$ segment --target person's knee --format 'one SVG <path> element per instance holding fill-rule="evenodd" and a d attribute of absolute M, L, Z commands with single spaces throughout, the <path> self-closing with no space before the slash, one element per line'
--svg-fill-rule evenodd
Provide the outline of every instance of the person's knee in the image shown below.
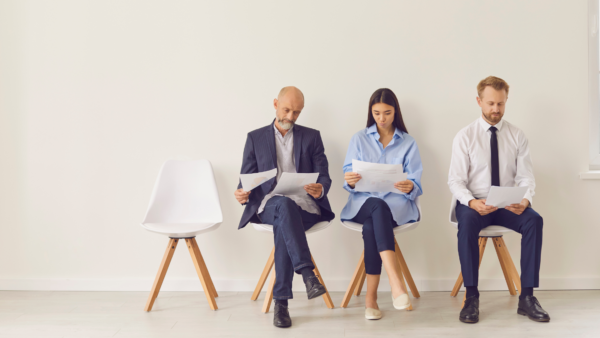
<path fill-rule="evenodd" d="M 297 211 L 297 206 L 295 202 L 291 199 L 289 197 L 281 196 L 277 196 L 275 201 L 277 209 L 280 213 L 288 213 Z"/>
<path fill-rule="evenodd" d="M 460 213 L 461 214 L 457 213 L 457 217 L 459 217 L 459 221 L 461 219 L 478 222 L 483 216 L 481 216 L 478 212 L 473 209 L 469 207 L 461 207 Z"/>
<path fill-rule="evenodd" d="M 295 202 L 291 199 L 287 197 L 281 196 L 276 196 L 274 201 L 276 210 L 276 214 L 273 226 L 284 226 L 291 225 L 293 221 L 297 219 L 301 219 L 301 214 Z M 293 220 L 290 223 L 289 220 Z"/>
<path fill-rule="evenodd" d="M 481 229 L 480 223 L 481 221 L 481 217 L 477 212 L 473 210 L 468 210 L 470 211 L 460 215 L 458 222 L 458 226 L 459 232 L 474 233 L 478 234 Z"/>
<path fill-rule="evenodd" d="M 391 216 L 391 210 L 389 206 L 383 199 L 377 198 L 370 198 L 369 201 L 371 203 L 372 211 L 375 212 L 382 212 L 386 214 L 390 214 Z"/>
<path fill-rule="evenodd" d="M 274 198 L 277 204 L 277 206 L 281 208 L 281 207 L 288 208 L 295 205 L 295 203 L 291 198 L 284 196 L 276 196 L 272 198 Z"/>
<path fill-rule="evenodd" d="M 536 213 L 536 214 L 530 217 L 527 221 L 524 226 L 523 232 L 530 231 L 542 231 L 543 229 L 543 219 L 540 215 Z"/>

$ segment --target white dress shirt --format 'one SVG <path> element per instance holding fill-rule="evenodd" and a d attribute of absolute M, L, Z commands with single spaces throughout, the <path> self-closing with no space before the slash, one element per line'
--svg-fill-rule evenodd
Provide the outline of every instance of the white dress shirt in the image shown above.
<path fill-rule="evenodd" d="M 273 123 L 275 138 L 277 161 L 277 182 L 280 179 L 283 172 L 297 173 L 295 164 L 294 151 L 293 127 L 283 136 Z M 294 195 L 286 196 L 294 201 L 301 209 L 310 213 L 319 215 L 321 214 L 320 209 L 314 200 L 307 194 L 303 195 Z M 276 195 L 272 193 L 268 193 L 263 199 L 257 213 L 258 215 L 263 211 L 266 204 L 269 199 Z M 319 198 L 323 197 L 324 190 L 322 190 L 322 194 Z"/>
<path fill-rule="evenodd" d="M 491 137 L 490 124 L 481 117 L 458 132 L 453 142 L 451 163 L 448 178 L 448 184 L 453 195 L 460 203 L 467 206 L 470 200 L 487 198 L 491 185 L 491 154 L 490 141 Z M 535 191 L 535 182 L 527 139 L 522 131 L 507 121 L 502 120 L 495 126 L 497 130 L 500 186 L 507 187 L 529 187 L 525 196 L 531 204 Z"/>

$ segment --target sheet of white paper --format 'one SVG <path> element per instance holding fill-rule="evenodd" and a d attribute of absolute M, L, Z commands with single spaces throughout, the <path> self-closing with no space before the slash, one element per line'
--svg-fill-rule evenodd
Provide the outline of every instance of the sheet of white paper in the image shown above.
<path fill-rule="evenodd" d="M 244 191 L 250 191 L 264 183 L 277 175 L 277 168 L 267 171 L 258 173 L 248 174 L 240 174 L 240 178 L 242 185 Z"/>
<path fill-rule="evenodd" d="M 272 193 L 280 195 L 302 195 L 307 194 L 303 187 L 308 184 L 316 183 L 319 173 L 293 173 L 283 172 L 275 188 Z"/>
<path fill-rule="evenodd" d="M 492 186 L 489 192 L 488 196 L 486 200 L 486 205 L 495 207 L 499 208 L 503 208 L 511 204 L 516 204 L 520 203 L 523 199 L 527 191 L 528 187 L 504 187 Z"/>
<path fill-rule="evenodd" d="M 362 179 L 358 181 L 355 186 L 355 190 L 361 192 L 388 192 L 402 194 L 399 190 L 394 187 L 395 182 L 403 181 L 407 179 L 407 174 L 403 172 L 403 165 L 400 164 L 396 165 L 365 162 L 357 160 L 352 160 L 352 166 L 353 172 L 359 173 Z"/>

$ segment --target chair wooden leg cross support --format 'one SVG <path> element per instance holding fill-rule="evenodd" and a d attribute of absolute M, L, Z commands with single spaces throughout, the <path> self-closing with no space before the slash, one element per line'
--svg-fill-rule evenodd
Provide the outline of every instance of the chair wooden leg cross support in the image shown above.
<path fill-rule="evenodd" d="M 366 276 L 366 273 L 364 259 L 364 250 L 353 275 L 351 282 L 345 294 L 340 307 L 345 308 L 347 307 L 352 295 L 359 296 L 362 290 Z M 408 283 L 410 290 L 415 298 L 419 298 L 420 295 L 415 284 L 399 246 L 395 239 L 395 253 L 401 276 L 401 280 L 405 289 L 406 289 L 406 283 Z M 407 310 L 413 310 L 412 305 Z"/>
<path fill-rule="evenodd" d="M 493 237 L 479 237 L 479 265 L 480 267 L 488 238 L 492 240 L 496 252 L 510 293 L 511 295 L 515 295 L 521 291 L 521 283 L 519 274 L 509 253 L 502 236 L 495 236 Z M 461 272 L 450 295 L 456 297 L 463 283 L 463 277 Z M 466 298 L 466 292 L 463 301 L 463 305 Z"/>
<path fill-rule="evenodd" d="M 273 247 L 272 251 L 263 270 L 256 287 L 252 295 L 251 300 L 256 301 L 270 273 L 272 272 L 267 289 L 265 298 L 261 312 L 268 313 L 273 299 L 273 290 L 276 278 L 276 275 L 274 267 L 274 256 L 275 248 Z M 322 296 L 328 308 L 333 309 L 334 306 L 328 291 Z M 323 279 L 317 267 L 316 263 L 314 259 L 311 254 L 311 259 L 315 267 L 314 272 L 318 277 L 318 278 L 321 283 L 325 288 L 327 290 Z"/>
<path fill-rule="evenodd" d="M 184 238 L 191 256 L 205 294 L 207 298 L 209 305 L 212 310 L 217 310 L 218 308 L 215 299 L 218 295 L 215 288 L 199 248 L 197 243 L 195 237 L 190 238 Z M 157 297 L 161 287 L 179 240 L 178 238 L 170 238 L 169 244 L 164 255 L 145 307 L 145 311 L 151 311 L 154 303 Z"/>

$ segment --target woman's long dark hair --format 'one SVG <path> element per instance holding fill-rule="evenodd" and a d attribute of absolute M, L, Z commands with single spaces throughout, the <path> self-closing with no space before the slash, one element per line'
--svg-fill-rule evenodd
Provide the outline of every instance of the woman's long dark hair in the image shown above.
<path fill-rule="evenodd" d="M 374 104 L 380 103 L 384 103 L 391 106 L 395 108 L 395 114 L 393 123 L 395 127 L 404 132 L 408 134 L 406 127 L 403 120 L 399 103 L 397 98 L 395 94 L 390 89 L 386 88 L 380 88 L 373 93 L 369 101 L 367 128 L 371 126 L 376 123 L 376 122 L 372 114 L 372 108 Z"/>

